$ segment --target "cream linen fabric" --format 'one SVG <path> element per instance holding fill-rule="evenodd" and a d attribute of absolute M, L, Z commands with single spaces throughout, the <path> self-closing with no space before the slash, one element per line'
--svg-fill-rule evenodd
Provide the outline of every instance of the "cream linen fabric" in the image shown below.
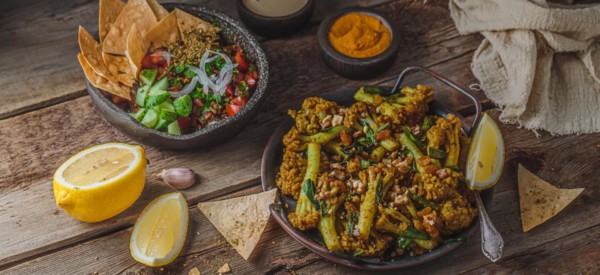
<path fill-rule="evenodd" d="M 472 65 L 473 74 L 478 79 L 485 94 L 503 110 L 499 120 L 509 123 L 516 123 L 532 130 L 544 130 L 558 135 L 600 132 L 600 5 L 564 5 L 548 3 L 544 0 L 449 0 L 450 13 L 460 34 L 481 33 L 485 38 L 474 54 Z"/>

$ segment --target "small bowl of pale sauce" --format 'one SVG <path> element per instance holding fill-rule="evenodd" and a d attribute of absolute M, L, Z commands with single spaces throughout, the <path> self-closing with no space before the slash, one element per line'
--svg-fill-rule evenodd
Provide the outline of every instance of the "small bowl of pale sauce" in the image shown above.
<path fill-rule="evenodd" d="M 366 79 L 374 77 L 386 71 L 395 61 L 400 43 L 399 34 L 396 27 L 383 15 L 368 8 L 350 8 L 341 10 L 325 18 L 319 28 L 317 35 L 323 61 L 333 70 L 342 76 L 353 79 Z"/>
<path fill-rule="evenodd" d="M 262 36 L 271 37 L 279 37 L 291 35 L 304 27 L 308 24 L 313 13 L 315 0 L 237 0 L 237 8 L 239 16 L 245 25 L 255 33 Z"/>

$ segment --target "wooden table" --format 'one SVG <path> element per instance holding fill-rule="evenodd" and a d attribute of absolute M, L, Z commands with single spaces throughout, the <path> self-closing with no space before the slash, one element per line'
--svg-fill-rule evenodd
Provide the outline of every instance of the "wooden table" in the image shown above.
<path fill-rule="evenodd" d="M 191 153 L 178 153 L 145 147 L 149 160 L 147 185 L 140 199 L 129 210 L 102 223 L 86 224 L 73 219 L 55 205 L 51 183 L 54 170 L 70 156 L 87 147 L 106 142 L 133 142 L 105 121 L 94 108 L 85 90 L 83 74 L 76 60 L 78 49 L 76 35 L 77 25 L 82 25 L 92 32 L 97 31 L 98 1 L 42 1 L 26 0 L 0 3 L 0 140 L 0 273 L 14 274 L 163 273 L 185 274 L 195 266 L 204 274 L 213 274 L 226 262 L 235 274 L 252 273 L 343 274 L 359 272 L 331 264 L 312 253 L 283 232 L 275 222 L 270 222 L 254 254 L 249 261 L 243 260 L 195 207 L 198 202 L 260 192 L 260 163 L 264 146 L 271 132 L 289 109 L 305 97 L 343 88 L 355 88 L 362 84 L 391 84 L 396 75 L 407 65 L 420 65 L 438 71 L 466 87 L 476 82 L 469 69 L 471 57 L 481 39 L 479 35 L 460 36 L 449 17 L 446 1 L 399 0 L 353 1 L 319 1 L 311 24 L 300 32 L 283 39 L 260 39 L 270 62 L 271 71 L 268 101 L 262 111 L 242 133 L 220 146 Z M 500 124 L 506 143 L 506 161 L 503 177 L 495 189 L 495 198 L 488 212 L 505 239 L 504 257 L 497 263 L 490 262 L 481 254 L 479 234 L 475 235 L 457 251 L 429 264 L 405 271 L 421 273 L 509 273 L 598 273 L 600 269 L 600 168 L 600 135 L 553 137 L 546 133 L 536 134 L 513 125 Z M 402 48 L 393 68 L 380 77 L 366 82 L 350 81 L 335 74 L 320 61 L 315 37 L 319 22 L 329 11 L 351 5 L 369 6 L 390 16 L 402 32 Z M 171 190 L 151 176 L 162 168 L 186 165 L 201 174 L 201 184 L 183 192 L 190 205 L 190 226 L 184 250 L 174 263 L 164 268 L 147 268 L 130 258 L 128 245 L 132 226 L 141 209 L 152 199 Z M 516 173 L 519 162 L 545 180 L 566 188 L 585 187 L 585 191 L 565 210 L 549 221 L 528 233 L 523 233 L 520 225 Z M 468 101 L 441 88 L 436 96 L 468 117 L 474 111 Z M 237 18 L 234 1 L 196 0 L 190 2 L 213 7 Z M 497 119 L 499 112 L 480 91 L 472 90 L 482 101 L 488 112 Z"/>

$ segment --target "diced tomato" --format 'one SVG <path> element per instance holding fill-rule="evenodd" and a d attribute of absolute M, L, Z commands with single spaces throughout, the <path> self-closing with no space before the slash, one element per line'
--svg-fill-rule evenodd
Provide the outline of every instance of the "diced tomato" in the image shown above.
<path fill-rule="evenodd" d="M 153 68 L 153 64 L 151 59 L 151 55 L 149 54 L 145 56 L 142 61 L 142 69 L 146 69 Z"/>
<path fill-rule="evenodd" d="M 230 102 L 230 104 L 236 105 L 240 107 L 243 107 L 246 103 L 246 99 L 244 97 L 240 96 L 233 98 Z"/>
<path fill-rule="evenodd" d="M 245 77 L 245 80 L 249 88 L 254 88 L 256 84 L 256 79 L 251 76 L 251 75 L 247 74 Z"/>
<path fill-rule="evenodd" d="M 166 61 L 163 56 L 161 52 L 154 52 L 150 55 L 152 63 L 158 66 L 163 66 L 166 62 Z"/>
<path fill-rule="evenodd" d="M 226 104 L 226 111 L 228 116 L 233 116 L 239 112 L 241 108 L 240 106 L 233 104 Z"/>
<path fill-rule="evenodd" d="M 247 71 L 249 65 L 247 61 L 244 57 L 244 52 L 241 50 L 239 50 L 236 54 L 235 58 L 237 63 L 237 69 L 241 72 L 246 72 L 246 69 Z"/>
<path fill-rule="evenodd" d="M 226 95 L 232 97 L 234 96 L 234 91 L 231 85 L 227 85 L 226 88 Z"/>
<path fill-rule="evenodd" d="M 180 128 L 181 131 L 188 129 L 190 127 L 191 121 L 189 117 L 179 117 L 178 120 L 178 124 Z"/>

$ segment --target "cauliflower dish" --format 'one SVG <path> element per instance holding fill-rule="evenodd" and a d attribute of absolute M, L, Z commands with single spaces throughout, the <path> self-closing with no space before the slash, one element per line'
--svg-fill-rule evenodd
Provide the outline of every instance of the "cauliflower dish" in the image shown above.
<path fill-rule="evenodd" d="M 297 200 L 297 206 L 288 215 L 288 219 L 293 226 L 301 231 L 318 230 L 323 238 L 323 242 L 329 250 L 356 256 L 383 258 L 420 255 L 436 248 L 445 242 L 458 240 L 453 236 L 470 226 L 477 213 L 473 197 L 464 181 L 464 176 L 459 167 L 459 157 L 462 143 L 461 120 L 451 114 L 444 118 L 428 114 L 428 104 L 433 98 L 433 87 L 418 85 L 414 88 L 405 87 L 392 96 L 382 96 L 383 89 L 378 87 L 361 87 L 354 95 L 355 103 L 348 107 L 317 97 L 305 98 L 300 110 L 290 110 L 289 114 L 294 120 L 294 125 L 283 138 L 284 151 L 276 182 L 282 193 Z"/>

